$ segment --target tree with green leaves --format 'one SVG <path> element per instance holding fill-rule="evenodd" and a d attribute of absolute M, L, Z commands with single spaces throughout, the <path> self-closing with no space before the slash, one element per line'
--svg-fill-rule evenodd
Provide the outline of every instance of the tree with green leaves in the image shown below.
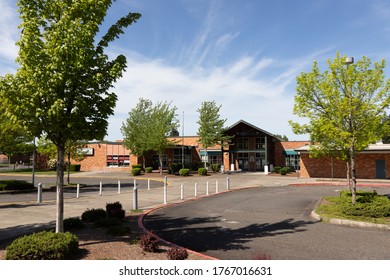
<path fill-rule="evenodd" d="M 152 111 L 152 101 L 148 100 L 149 99 L 140 98 L 136 106 L 132 109 L 131 109 L 125 122 L 122 124 L 121 131 L 124 137 L 123 144 L 126 148 L 130 150 L 130 153 L 138 157 L 143 157 L 143 166 L 145 169 L 145 159 L 144 155 L 150 149 L 148 146 L 148 139 L 151 128 L 148 126 L 151 125 Z"/>
<path fill-rule="evenodd" d="M 0 90 L 1 100 L 6 104 L 8 116 L 13 120 L 19 122 L 33 137 L 38 137 L 44 133 L 57 146 L 57 201 L 56 232 L 63 232 L 63 221 L 64 203 L 63 192 L 65 161 L 65 150 L 67 141 L 102 139 L 106 134 L 108 123 L 107 118 L 113 114 L 117 99 L 116 94 L 110 91 L 114 83 L 121 77 L 126 66 L 126 59 L 124 55 L 120 55 L 111 60 L 105 51 L 109 44 L 122 34 L 124 29 L 140 18 L 140 13 L 129 13 L 120 19 L 108 29 L 107 33 L 100 38 L 100 28 L 113 0 L 38 0 L 34 1 L 26 0 L 18 0 L 21 23 L 21 36 L 18 42 L 19 50 L 17 61 L 19 67 L 15 75 L 7 75 L 0 79 Z"/>
<path fill-rule="evenodd" d="M 389 131 L 389 127 L 382 124 L 386 116 L 386 110 L 390 104 L 390 80 L 385 80 L 385 60 L 372 64 L 370 59 L 365 57 L 353 64 L 343 56 L 337 54 L 334 60 L 328 60 L 328 70 L 321 72 L 317 63 L 315 61 L 311 72 L 303 73 L 297 77 L 297 85 L 294 108 L 294 114 L 307 119 L 307 124 L 290 122 L 295 133 L 302 134 L 309 134 L 312 142 L 317 143 L 310 151 L 311 156 L 318 156 L 326 154 L 332 154 L 348 163 L 348 172 L 352 180 L 352 204 L 356 203 L 356 177 L 355 158 L 356 154 L 366 149 L 369 145 L 377 142 Z"/>
<path fill-rule="evenodd" d="M 163 156 L 164 150 L 173 143 L 167 138 L 173 130 L 177 130 L 178 126 L 178 121 L 176 118 L 176 107 L 171 107 L 171 103 L 163 102 L 158 102 L 155 106 L 150 100 L 141 98 L 135 108 L 134 108 L 129 112 L 129 116 L 126 121 L 122 126 L 121 130 L 124 137 L 124 146 L 130 150 L 132 154 L 139 156 L 143 156 L 146 151 L 154 151 L 158 153 L 159 157 L 160 174 L 162 174 Z"/>
<path fill-rule="evenodd" d="M 199 124 L 198 133 L 197 133 L 200 138 L 199 141 L 202 145 L 206 152 L 206 158 L 207 156 L 207 150 L 208 148 L 218 144 L 222 147 L 230 141 L 230 137 L 224 134 L 225 131 L 224 126 L 227 119 L 221 119 L 219 111 L 222 105 L 218 106 L 216 105 L 215 101 L 203 101 L 200 107 L 197 111 L 199 114 L 199 119 L 197 123 Z M 207 165 L 207 161 L 205 161 L 205 168 Z"/>

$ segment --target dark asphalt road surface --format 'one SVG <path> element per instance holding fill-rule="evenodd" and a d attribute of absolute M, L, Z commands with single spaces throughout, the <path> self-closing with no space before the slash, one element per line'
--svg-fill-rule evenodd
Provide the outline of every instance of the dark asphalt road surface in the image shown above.
<path fill-rule="evenodd" d="M 321 196 L 336 195 L 341 187 L 334 186 L 324 187 L 287 187 L 270 187 L 242 190 L 201 199 L 155 210 L 145 217 L 144 224 L 147 229 L 153 231 L 162 238 L 173 243 L 216 258 L 229 260 L 242 259 L 267 258 L 284 260 L 317 260 L 356 259 L 366 260 L 375 259 L 390 259 L 390 232 L 385 230 L 352 227 L 327 224 L 315 220 L 309 215 Z M 376 188 L 379 194 L 390 194 L 390 188 Z"/>

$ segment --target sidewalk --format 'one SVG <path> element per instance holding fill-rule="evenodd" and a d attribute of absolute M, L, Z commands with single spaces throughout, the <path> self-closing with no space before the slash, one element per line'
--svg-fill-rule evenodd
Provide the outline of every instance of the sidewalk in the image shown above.
<path fill-rule="evenodd" d="M 321 182 L 316 179 L 298 179 L 297 177 L 283 176 L 266 176 L 261 173 L 244 173 L 240 174 L 213 174 L 209 176 L 191 176 L 187 177 L 171 176 L 167 176 L 167 180 L 168 184 L 166 197 L 164 197 L 164 189 L 161 182 L 161 187 L 156 187 L 149 189 L 141 187 L 138 191 L 138 209 L 147 210 L 164 204 L 166 199 L 167 204 L 180 202 L 182 193 L 181 189 L 183 184 L 183 194 L 184 200 L 188 200 L 204 196 L 208 193 L 210 195 L 227 191 L 227 184 L 233 190 L 250 187 L 262 187 L 283 186 L 293 184 L 302 186 L 307 185 L 338 183 L 341 181 L 326 181 Z M 0 202 L 0 242 L 15 237 L 49 227 L 54 227 L 56 216 L 56 200 L 44 201 L 40 204 L 39 205 L 36 200 L 27 202 Z M 100 197 L 99 193 L 80 194 L 80 198 L 68 198 L 64 200 L 64 218 L 75 217 L 80 217 L 83 212 L 88 209 L 105 208 L 106 204 L 119 201 L 127 212 L 133 210 L 133 190 L 128 189 L 121 191 L 120 195 L 116 190 L 104 191 Z M 131 179 L 130 175 L 121 173 L 99 174 L 94 174 L 82 174 L 87 178 L 94 178 L 98 177 L 105 180 L 111 179 L 113 183 L 117 182 L 118 178 L 124 178 Z M 164 176 L 151 176 L 151 180 L 163 181 Z M 133 178 L 139 180 L 148 180 L 147 176 Z M 378 183 L 390 185 L 384 181 Z"/>

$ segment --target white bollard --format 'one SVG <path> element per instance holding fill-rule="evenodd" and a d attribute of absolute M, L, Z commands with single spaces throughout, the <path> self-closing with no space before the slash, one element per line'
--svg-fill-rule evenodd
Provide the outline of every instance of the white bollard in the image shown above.
<path fill-rule="evenodd" d="M 195 197 L 197 197 L 197 183 L 195 183 L 194 194 Z"/>
<path fill-rule="evenodd" d="M 42 183 L 38 183 L 38 184 L 37 188 L 38 186 L 37 201 L 38 203 L 42 203 Z"/>
<path fill-rule="evenodd" d="M 165 175 L 164 182 L 164 204 L 167 204 L 167 178 Z"/>
<path fill-rule="evenodd" d="M 122 193 L 121 192 L 121 183 L 119 179 L 118 181 L 118 194 Z"/>
<path fill-rule="evenodd" d="M 76 194 L 76 198 L 79 199 L 80 195 L 80 184 L 77 184 Z"/>
<path fill-rule="evenodd" d="M 150 179 L 148 179 L 148 190 L 150 190 Z"/>
<path fill-rule="evenodd" d="M 102 182 L 100 182 L 99 195 L 100 196 L 102 196 Z"/>
<path fill-rule="evenodd" d="M 209 183 L 207 180 L 206 187 L 206 195 L 209 195 Z"/>
<path fill-rule="evenodd" d="M 231 178 L 227 177 L 226 182 L 226 186 L 227 190 L 230 190 L 230 179 Z"/>
<path fill-rule="evenodd" d="M 136 181 L 134 179 L 133 195 L 133 210 L 138 210 L 138 190 L 136 185 Z"/>
<path fill-rule="evenodd" d="M 217 179 L 216 181 L 216 193 L 220 192 L 219 191 L 219 187 L 218 183 L 219 183 Z"/>
<path fill-rule="evenodd" d="M 181 184 L 181 200 L 184 200 L 184 186 L 185 185 Z"/>

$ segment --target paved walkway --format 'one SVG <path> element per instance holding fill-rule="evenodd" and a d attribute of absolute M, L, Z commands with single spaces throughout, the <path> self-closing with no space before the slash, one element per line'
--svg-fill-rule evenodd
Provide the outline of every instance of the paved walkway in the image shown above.
<path fill-rule="evenodd" d="M 221 174 L 213 174 L 209 176 L 191 176 L 187 177 L 167 176 L 168 187 L 166 197 L 164 193 L 163 182 L 164 176 L 156 175 L 135 177 L 122 173 L 84 173 L 77 176 L 72 175 L 73 182 L 81 181 L 90 182 L 93 186 L 98 181 L 111 182 L 113 186 L 119 180 L 132 182 L 135 178 L 143 186 L 138 189 L 138 209 L 145 210 L 154 208 L 161 205 L 179 202 L 183 193 L 184 201 L 207 195 L 226 191 L 229 185 L 231 190 L 249 187 L 272 186 L 282 186 L 290 184 L 311 185 L 318 183 L 318 179 L 300 179 L 296 177 L 265 175 L 261 173 Z M 17 194 L 17 199 L 7 199 L 7 195 L 0 195 L 0 242 L 21 235 L 32 232 L 38 229 L 54 226 L 56 215 L 56 199 L 45 200 L 41 203 L 37 203 L 36 194 L 29 194 L 32 199 L 25 201 L 26 194 Z M 98 188 L 80 193 L 80 197 L 76 199 L 76 190 L 67 193 L 64 203 L 64 218 L 81 216 L 86 209 L 105 208 L 106 203 L 120 201 L 126 211 L 131 211 L 133 207 L 133 188 L 123 188 L 119 195 L 117 188 L 103 189 L 101 196 Z M 37 182 L 46 180 L 55 182 L 55 177 L 36 177 Z M 148 179 L 159 182 L 149 189 L 145 186 Z M 387 182 L 369 181 L 370 184 L 376 183 L 387 184 Z M 7 175 L 0 175 L 0 179 L 5 178 Z"/>

